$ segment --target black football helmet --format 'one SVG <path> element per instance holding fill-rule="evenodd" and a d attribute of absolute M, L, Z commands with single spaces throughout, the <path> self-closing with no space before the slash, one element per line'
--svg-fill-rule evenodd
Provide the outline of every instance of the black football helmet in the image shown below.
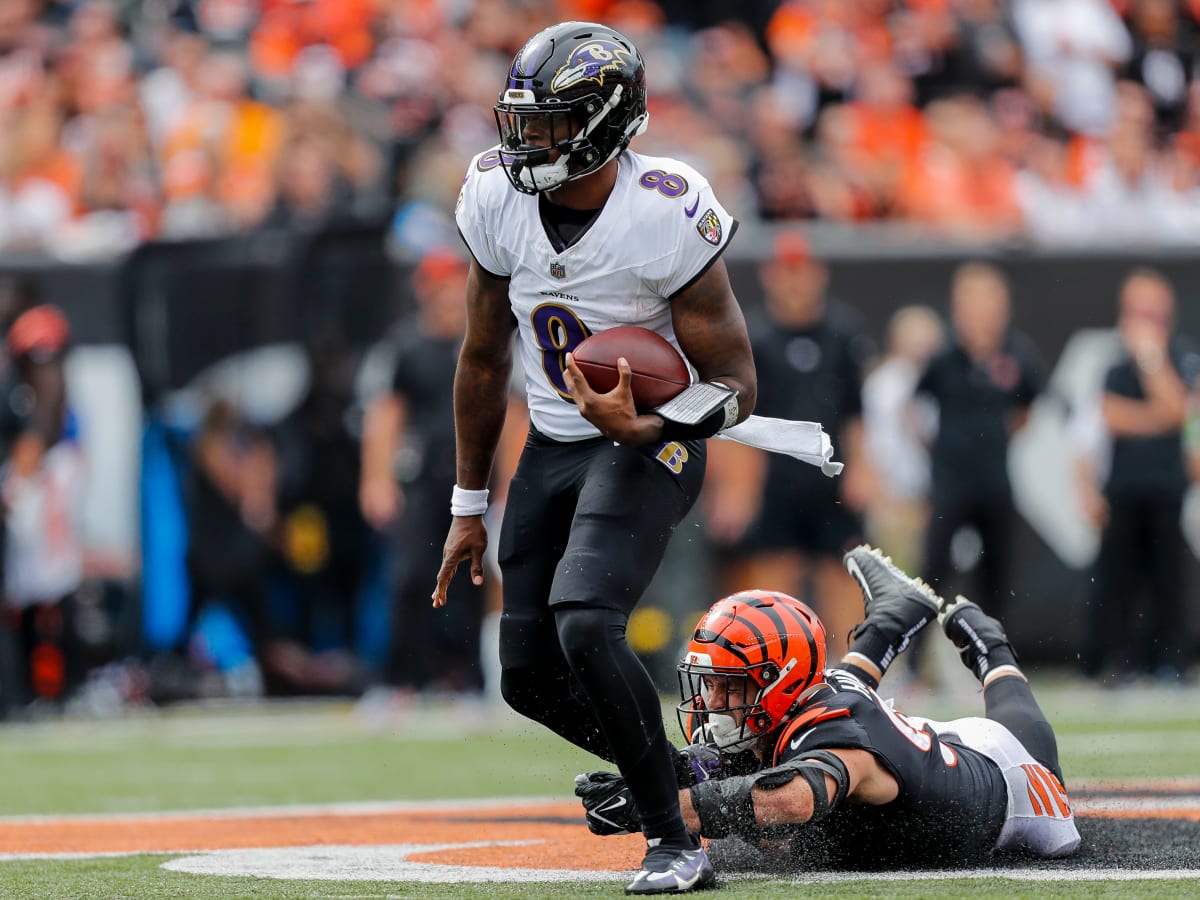
<path fill-rule="evenodd" d="M 648 120 L 643 59 L 633 43 L 614 29 L 595 23 L 567 22 L 547 28 L 532 37 L 515 57 L 495 111 L 501 144 L 499 157 L 515 189 L 530 194 L 547 191 L 596 171 L 623 151 L 634 136 L 644 131 Z"/>

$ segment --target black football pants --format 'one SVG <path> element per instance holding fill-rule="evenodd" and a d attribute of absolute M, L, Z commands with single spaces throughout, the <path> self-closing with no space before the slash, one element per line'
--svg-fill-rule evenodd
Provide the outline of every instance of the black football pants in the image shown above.
<path fill-rule="evenodd" d="M 672 837 L 682 831 L 675 775 L 656 686 L 624 638 L 627 618 L 658 569 L 672 533 L 699 495 L 705 467 L 704 442 L 685 442 L 630 449 L 600 438 L 571 444 L 553 442 L 532 431 L 510 489 L 498 547 L 505 595 L 500 631 L 503 696 L 515 710 L 543 724 L 571 742 L 617 765 L 630 787 L 648 837 Z"/>

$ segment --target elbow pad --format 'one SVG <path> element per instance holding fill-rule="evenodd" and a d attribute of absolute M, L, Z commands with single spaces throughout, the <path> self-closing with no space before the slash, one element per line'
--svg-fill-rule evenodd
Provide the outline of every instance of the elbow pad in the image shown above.
<path fill-rule="evenodd" d="M 817 750 L 807 752 L 800 757 L 759 773 L 755 781 L 756 785 L 765 790 L 781 787 L 798 777 L 802 777 L 810 787 L 813 799 L 813 811 L 809 823 L 821 821 L 847 797 L 850 784 L 849 772 L 843 761 L 835 754 L 827 750 Z M 825 778 L 828 774 L 835 782 L 834 796 L 830 798 Z"/>
<path fill-rule="evenodd" d="M 701 824 L 701 836 L 719 839 L 735 833 L 751 843 L 763 836 L 763 829 L 758 826 L 751 791 L 756 787 L 765 791 L 779 789 L 800 776 L 808 785 L 812 795 L 813 811 L 808 823 L 819 822 L 846 799 L 849 791 L 850 779 L 848 769 L 840 758 L 828 750 L 811 750 L 801 757 L 751 775 L 710 780 L 694 786 L 690 790 L 691 798 Z M 828 774 L 835 782 L 833 798 L 829 796 L 825 778 Z"/>
<path fill-rule="evenodd" d="M 690 788 L 691 799 L 700 822 L 702 837 L 721 838 L 736 833 L 752 841 L 759 834 L 751 792 L 755 780 L 754 776 L 735 776 L 735 777 L 705 781 Z"/>

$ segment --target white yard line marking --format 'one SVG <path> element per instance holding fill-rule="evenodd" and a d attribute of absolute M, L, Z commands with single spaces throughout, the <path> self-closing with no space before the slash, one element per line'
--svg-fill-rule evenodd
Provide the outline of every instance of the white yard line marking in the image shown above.
<path fill-rule="evenodd" d="M 1182 880 L 1200 880 L 1200 870 L 1156 870 L 1087 868 L 1083 869 L 1041 868 L 1000 869 L 976 870 L 937 870 L 882 873 L 861 873 L 845 872 L 815 873 L 786 880 L 798 884 L 814 884 L 865 881 L 905 881 L 966 879 L 973 880 L 1011 879 L 1021 881 L 1051 882 L 1098 881 Z M 753 877 L 764 877 L 761 872 Z"/>
<path fill-rule="evenodd" d="M 629 873 L 617 871 L 537 870 L 447 865 L 408 861 L 408 854 L 491 846 L 510 846 L 528 842 L 483 842 L 468 844 L 413 845 L 409 844 L 370 847 L 334 846 L 229 850 L 182 857 L 163 863 L 164 870 L 201 875 L 258 877 L 282 880 L 379 881 L 434 883 L 496 882 L 498 876 L 507 883 L 606 881 L 627 878 Z M 939 881 L 1001 879 L 1034 882 L 1072 882 L 1170 880 L 1200 880 L 1200 870 L 1067 869 L 1030 867 L 1009 869 L 938 870 L 898 872 L 839 872 L 815 873 L 783 880 L 796 884 L 820 884 L 854 882 Z M 746 872 L 722 877 L 735 881 L 781 878 L 778 873 Z"/>
<path fill-rule="evenodd" d="M 559 795 L 539 797 L 505 797 L 423 801 L 372 801 L 317 804 L 274 805 L 270 806 L 140 812 L 96 813 L 56 815 L 37 814 L 31 815 L 0 816 L 0 824 L 31 822 L 45 823 L 91 821 L 138 822 L 163 822 L 203 818 L 218 819 L 269 818 L 317 815 L 344 816 L 371 815 L 412 812 L 427 812 L 526 807 L 568 802 L 571 798 Z"/>
<path fill-rule="evenodd" d="M 408 861 L 408 854 L 498 846 L 529 845 L 530 841 L 495 841 L 488 842 L 419 845 L 409 844 L 374 846 L 319 846 L 273 849 L 269 848 L 222 851 L 183 857 L 165 862 L 162 867 L 171 871 L 203 875 L 244 876 L 285 880 L 357 881 L 388 881 L 434 883 L 509 883 L 604 881 L 628 878 L 630 872 L 583 870 L 545 870 L 445 865 Z"/>

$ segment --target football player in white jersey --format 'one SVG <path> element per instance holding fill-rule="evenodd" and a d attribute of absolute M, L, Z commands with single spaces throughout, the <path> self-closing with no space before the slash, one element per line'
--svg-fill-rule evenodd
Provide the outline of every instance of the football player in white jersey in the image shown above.
<path fill-rule="evenodd" d="M 656 686 L 624 639 L 628 616 L 660 565 L 668 540 L 701 491 L 706 438 L 747 418 L 754 406 L 758 386 L 745 324 L 721 257 L 737 226 L 699 173 L 677 159 L 641 157 L 626 147 L 647 125 L 644 64 L 635 46 L 621 34 L 597 23 L 568 22 L 540 31 L 517 53 L 495 109 L 501 143 L 471 161 L 456 211 L 458 226 L 473 258 L 467 289 L 468 327 L 455 378 L 457 481 L 451 504 L 454 514 L 432 600 L 444 605 L 448 581 L 461 563 L 469 562 L 473 581 L 482 583 L 488 481 L 505 413 L 514 334 L 526 375 L 531 430 L 509 493 L 498 547 L 505 599 L 501 627 L 502 694 L 513 708 L 617 766 L 636 801 L 648 845 L 642 869 L 626 890 L 630 894 L 684 892 L 712 881 L 712 865 L 680 816 L 678 788 L 687 767 L 666 738 Z M 571 351 L 590 334 L 629 323 L 655 330 L 682 351 L 698 377 L 686 393 L 702 408 L 699 416 L 639 412 L 633 403 L 627 363 L 614 391 L 595 393 L 572 360 Z"/>

